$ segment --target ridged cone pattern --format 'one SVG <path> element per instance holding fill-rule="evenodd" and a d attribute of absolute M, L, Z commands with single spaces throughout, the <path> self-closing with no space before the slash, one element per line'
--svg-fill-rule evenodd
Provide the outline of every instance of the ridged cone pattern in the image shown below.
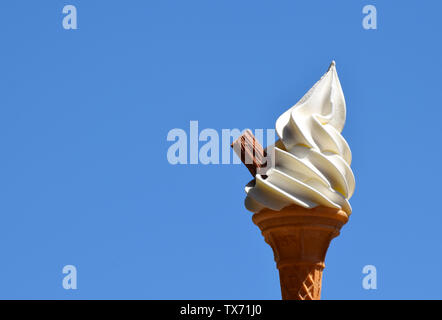
<path fill-rule="evenodd" d="M 253 221 L 261 230 L 266 242 L 272 247 L 276 264 L 279 269 L 282 299 L 287 300 L 320 300 L 322 275 L 326 253 L 332 239 L 339 235 L 340 229 L 348 220 L 347 214 L 341 210 L 320 206 L 313 209 L 308 209 L 298 206 L 290 206 L 280 211 L 264 210 L 253 215 Z"/>
<path fill-rule="evenodd" d="M 321 284 L 323 267 L 320 265 L 291 265 L 279 269 L 282 298 L 284 300 L 319 300 L 321 293 Z"/>

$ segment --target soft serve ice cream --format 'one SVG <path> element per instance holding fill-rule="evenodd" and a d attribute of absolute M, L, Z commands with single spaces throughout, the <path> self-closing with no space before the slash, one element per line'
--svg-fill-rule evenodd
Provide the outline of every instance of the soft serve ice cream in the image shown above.
<path fill-rule="evenodd" d="M 253 212 L 258 212 L 265 208 L 278 211 L 290 205 L 297 205 L 307 208 L 322 206 L 341 209 L 350 215 L 352 210 L 348 201 L 354 192 L 355 184 L 354 176 L 350 166 L 352 158 L 350 148 L 341 134 L 346 118 L 346 109 L 345 100 L 334 61 L 329 69 L 298 103 L 281 115 L 276 122 L 276 130 L 280 140 L 275 144 L 273 158 L 269 160 L 273 164 L 263 175 L 257 174 L 254 180 L 246 186 L 247 196 L 245 202 L 246 208 Z"/>

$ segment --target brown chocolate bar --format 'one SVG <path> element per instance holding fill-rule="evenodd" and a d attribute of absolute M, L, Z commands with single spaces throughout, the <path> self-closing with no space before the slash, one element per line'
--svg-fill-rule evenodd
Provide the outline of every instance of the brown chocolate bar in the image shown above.
<path fill-rule="evenodd" d="M 258 167 L 259 168 L 265 167 L 267 165 L 266 156 L 266 152 L 250 130 L 246 130 L 240 137 L 231 144 L 231 146 L 242 162 L 248 169 L 253 176 L 256 176 Z"/>

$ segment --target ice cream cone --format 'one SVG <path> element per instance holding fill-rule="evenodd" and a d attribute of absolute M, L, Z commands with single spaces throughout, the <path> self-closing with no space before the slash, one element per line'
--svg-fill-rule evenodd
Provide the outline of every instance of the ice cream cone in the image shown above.
<path fill-rule="evenodd" d="M 339 235 L 341 227 L 349 220 L 347 214 L 341 210 L 320 206 L 310 209 L 292 205 L 279 211 L 265 209 L 253 215 L 253 221 L 261 230 L 266 242 L 272 247 L 276 263 L 279 270 L 282 300 L 319 300 L 321 292 L 322 272 L 325 266 L 324 262 L 327 250 L 332 239 Z"/>

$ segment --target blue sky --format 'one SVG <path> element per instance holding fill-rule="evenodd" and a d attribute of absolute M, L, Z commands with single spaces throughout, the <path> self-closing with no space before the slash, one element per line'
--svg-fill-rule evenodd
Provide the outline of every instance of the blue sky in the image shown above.
<path fill-rule="evenodd" d="M 277 117 L 300 98 L 326 70 L 334 58 L 347 101 L 347 121 L 343 134 L 352 149 L 357 191 L 351 201 L 354 212 L 339 238 L 334 240 L 327 255 L 322 294 L 323 299 L 441 299 L 440 227 L 442 220 L 440 205 L 440 147 L 442 111 L 440 21 L 441 2 L 353 0 L 339 1 L 190 0 L 140 1 L 52 1 L 2 1 L 0 5 L 0 142 L 1 152 L 0 163 L 0 298 L 61 299 L 280 299 L 279 280 L 272 253 L 243 205 L 245 185 L 251 178 L 242 165 L 170 165 L 167 160 L 167 133 L 174 128 L 189 130 L 189 120 L 197 120 L 202 128 L 273 128 Z M 378 9 L 378 30 L 362 29 L 362 7 L 373 3 Z M 362 267 L 375 264 L 378 274 L 378 289 L 369 291 L 362 289 Z M 62 9 L 67 3 L 78 7 L 78 30 L 64 30 Z M 62 268 L 70 263 L 78 269 L 78 290 L 64 290 Z"/>

